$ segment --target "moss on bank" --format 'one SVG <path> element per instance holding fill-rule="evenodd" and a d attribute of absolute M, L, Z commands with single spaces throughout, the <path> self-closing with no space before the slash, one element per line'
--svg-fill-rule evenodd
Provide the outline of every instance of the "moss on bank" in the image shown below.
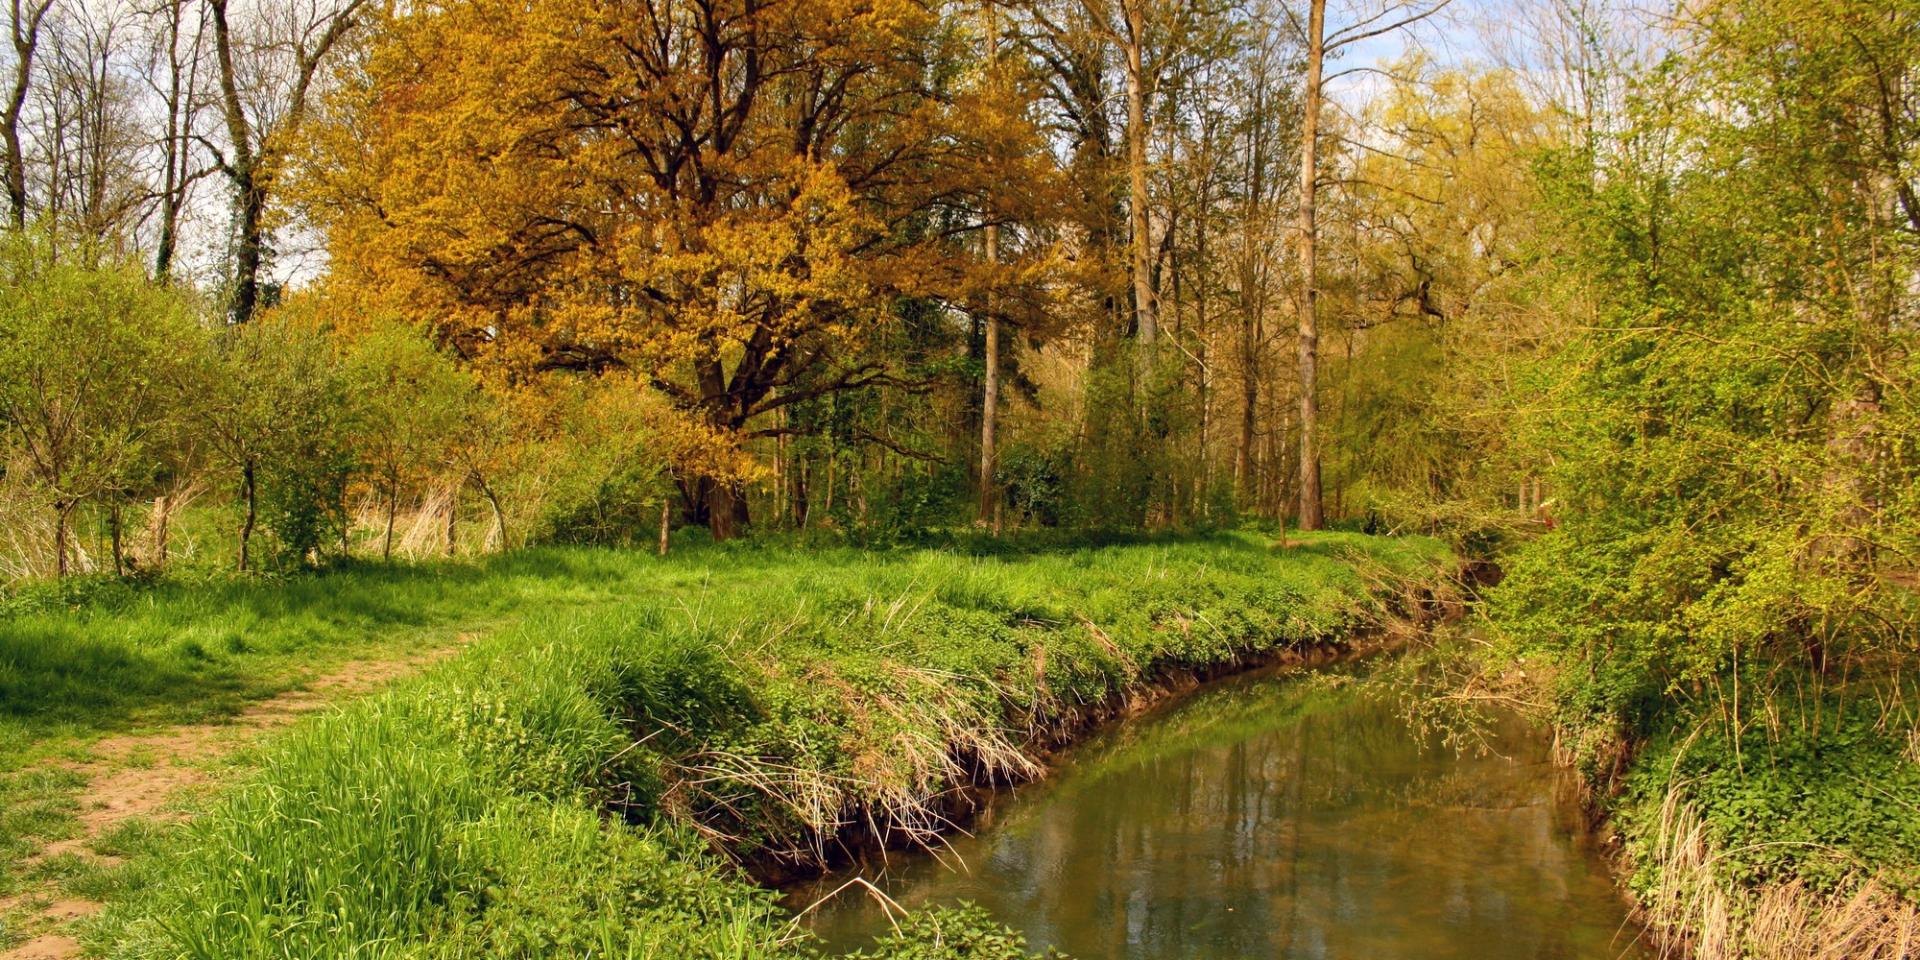
<path fill-rule="evenodd" d="M 747 547 L 706 552 L 657 567 L 676 583 L 597 610 L 535 618 L 384 694 L 297 726 L 261 751 L 258 768 L 155 853 L 137 860 L 127 894 L 92 932 L 98 950 L 119 957 L 785 957 L 809 952 L 780 911 L 728 858 L 756 857 L 804 867 L 831 857 L 838 843 L 870 837 L 901 843 L 945 828 L 957 788 L 1035 774 L 1033 754 L 1079 717 L 1179 670 L 1217 667 L 1349 632 L 1385 615 L 1387 583 L 1438 575 L 1447 557 L 1433 542 L 1322 534 L 1282 551 L 1250 534 L 1084 547 L 1061 543 L 990 555 L 958 549 L 814 553 Z M 996 957 L 1024 955 L 1016 941 L 974 917 L 920 920 L 889 955 Z"/>

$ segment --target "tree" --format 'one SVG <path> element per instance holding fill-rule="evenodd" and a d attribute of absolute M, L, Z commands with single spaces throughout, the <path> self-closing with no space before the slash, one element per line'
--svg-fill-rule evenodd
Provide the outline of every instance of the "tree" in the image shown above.
<path fill-rule="evenodd" d="M 237 27 L 232 0 L 207 0 L 213 30 L 221 113 L 227 134 L 226 150 L 215 155 L 218 167 L 231 184 L 234 208 L 234 244 L 230 314 L 234 323 L 249 322 L 260 305 L 260 274 L 268 252 L 267 213 L 285 157 L 308 114 L 314 86 L 328 57 L 349 33 L 367 0 L 287 0 L 284 6 L 263 6 L 257 10 L 248 36 Z"/>
<path fill-rule="evenodd" d="M 349 394 L 336 348 L 323 332 L 290 316 L 264 315 L 259 322 L 228 326 L 214 341 L 200 376 L 213 387 L 199 395 L 197 414 L 205 425 L 212 454 L 235 478 L 241 518 L 236 540 L 236 568 L 243 573 L 257 566 L 252 547 L 255 531 L 264 524 L 275 536 L 278 562 L 294 565 L 312 562 L 327 545 L 339 542 L 345 522 L 343 497 L 354 465 L 354 452 L 348 445 L 352 421 Z"/>
<path fill-rule="evenodd" d="M 1238 132 L 1240 158 L 1236 209 L 1232 214 L 1232 227 L 1223 241 L 1229 250 L 1231 299 L 1239 314 L 1232 350 L 1238 365 L 1237 428 L 1232 469 L 1237 499 L 1243 510 L 1259 502 L 1258 454 L 1261 390 L 1271 314 L 1281 299 L 1285 196 L 1296 156 L 1280 144 L 1299 141 L 1291 126 L 1301 117 L 1296 103 L 1288 96 L 1286 71 L 1295 51 L 1277 24 L 1263 23 L 1254 35 L 1229 98 L 1246 107 Z"/>
<path fill-rule="evenodd" d="M 144 169 L 148 135 L 136 89 L 126 76 L 133 19 L 124 8 L 59 10 L 47 23 L 33 125 L 42 217 L 79 242 L 76 252 L 129 248 L 151 193 Z"/>
<path fill-rule="evenodd" d="M 526 5 L 471 0 L 398 16 L 384 24 L 354 97 L 321 146 L 341 166 L 312 185 L 341 283 L 386 294 L 427 321 L 466 359 L 531 375 L 634 369 L 716 435 L 745 439 L 783 434 L 767 415 L 827 394 L 901 382 L 892 365 L 861 350 L 862 341 L 894 321 L 893 303 L 934 291 L 929 279 L 964 276 L 976 260 L 936 229 L 943 217 L 976 208 L 987 181 L 982 137 L 960 119 L 1010 125 L 1019 118 L 986 109 L 926 64 L 951 62 L 960 51 L 928 9 L 913 3 L 773 5 L 741 0 L 696 9 L 679 0 Z M 688 517 L 729 538 L 748 520 L 744 490 L 716 477 L 684 477 Z"/>
<path fill-rule="evenodd" d="M 109 260 L 95 270 L 60 256 L 49 236 L 21 231 L 0 239 L 0 283 L 9 293 L 0 303 L 0 417 L 4 417 L 7 444 L 19 452 L 53 517 L 52 553 L 57 576 L 69 572 L 69 528 L 75 509 L 90 500 L 109 497 L 132 485 L 151 462 L 155 445 L 180 414 L 188 364 L 199 333 L 190 308 L 177 295 L 150 286 L 136 265 Z"/>
<path fill-rule="evenodd" d="M 1297 224 L 1301 290 L 1298 320 L 1298 374 L 1300 395 L 1299 526 L 1305 530 L 1318 530 L 1324 525 L 1319 444 L 1318 222 L 1316 206 L 1321 176 L 1318 150 L 1326 81 L 1325 60 L 1347 46 L 1412 26 L 1435 15 L 1452 1 L 1438 0 L 1423 6 L 1410 0 L 1398 0 L 1330 35 L 1326 29 L 1326 0 L 1309 0 L 1309 16 L 1304 31 L 1307 53 L 1301 138 L 1300 193 Z"/>
<path fill-rule="evenodd" d="M 1578 126 L 1532 100 L 1512 74 L 1502 70 L 1438 69 L 1413 56 L 1388 68 L 1404 81 L 1387 88 L 1360 117 L 1366 149 L 1355 148 L 1341 165 L 1342 192 L 1322 240 L 1342 269 L 1322 296 L 1330 350 L 1324 395 L 1327 494 L 1332 503 L 1399 528 L 1442 530 L 1470 543 L 1503 536 L 1530 521 L 1542 464 L 1511 442 L 1514 426 L 1540 399 L 1515 390 L 1524 370 L 1564 344 L 1583 303 L 1584 284 L 1548 278 L 1542 259 L 1554 243 L 1536 164 L 1540 157 L 1575 145 Z"/>
<path fill-rule="evenodd" d="M 209 6 L 182 0 L 165 0 L 149 15 L 159 22 L 151 56 L 159 68 L 148 80 L 160 97 L 165 123 L 159 140 L 163 178 L 158 187 L 157 235 L 153 255 L 155 276 L 165 283 L 171 280 L 180 239 L 181 223 L 194 183 L 217 171 L 217 167 L 196 165 L 194 144 L 203 100 L 201 73 L 204 65 L 204 41 Z"/>
<path fill-rule="evenodd" d="M 0 111 L 0 147 L 5 148 L 0 160 L 4 167 L 0 172 L 3 176 L 11 223 L 15 230 L 24 228 L 28 219 L 27 171 L 20 127 L 34 71 L 35 56 L 39 48 L 42 28 L 54 0 L 10 0 L 9 38 L 13 56 L 11 83 L 4 106 Z"/>
<path fill-rule="evenodd" d="M 395 519 L 403 492 L 445 471 L 472 397 L 471 382 L 415 328 L 395 324 L 382 326 L 353 340 L 343 371 L 353 408 L 354 448 L 384 494 L 386 512 L 382 546 L 382 559 L 391 559 Z"/>
<path fill-rule="evenodd" d="M 993 302 L 989 298 L 984 311 L 984 374 L 983 379 L 977 525 L 997 527 L 997 432 L 999 416 L 1001 351 L 999 318 L 995 315 Z M 985 68 L 990 89 L 1001 90 L 992 83 L 997 76 L 999 35 L 999 26 L 993 0 L 984 0 L 982 13 L 985 21 L 984 54 Z M 985 212 L 984 255 L 989 271 L 996 267 L 999 259 L 999 225 L 994 221 L 993 194 L 990 186 L 986 194 Z"/>
<path fill-rule="evenodd" d="M 1558 528 L 1518 553 L 1499 609 L 1508 632 L 1603 679 L 1605 699 L 1582 706 L 1609 718 L 1629 716 L 1636 696 L 1686 685 L 1700 692 L 1737 735 L 1756 716 L 1790 712 L 1801 698 L 1778 687 L 1796 678 L 1905 673 L 1917 636 L 1911 584 L 1920 529 L 1916 508 L 1915 304 L 1912 285 L 1920 275 L 1916 87 L 1920 74 L 1920 14 L 1909 5 L 1791 0 L 1714 0 L 1689 21 L 1668 67 L 1634 79 L 1628 119 L 1596 154 L 1570 152 L 1550 158 L 1547 208 L 1561 212 L 1553 263 L 1564 282 L 1585 284 L 1593 301 L 1566 345 L 1533 373 L 1556 401 L 1522 423 L 1516 440 L 1551 456 Z"/>

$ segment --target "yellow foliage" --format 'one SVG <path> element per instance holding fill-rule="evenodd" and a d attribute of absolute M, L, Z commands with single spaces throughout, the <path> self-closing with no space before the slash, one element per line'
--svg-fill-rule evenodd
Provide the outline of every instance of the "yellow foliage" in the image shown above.
<path fill-rule="evenodd" d="M 955 55 L 932 7 L 909 0 L 826 0 L 795 5 L 736 0 L 698 6 L 684 0 L 458 0 L 399 12 L 380 24 L 363 70 L 321 128 L 303 191 L 330 238 L 332 289 L 344 300 L 390 308 L 431 324 L 466 358 L 517 379 L 552 370 L 628 370 L 724 433 L 796 395 L 872 382 L 881 369 L 860 354 L 865 337 L 891 321 L 899 297 L 973 298 L 990 286 L 1043 286 L 1047 252 L 988 275 L 971 249 L 936 228 L 936 221 L 1004 184 L 1009 207 L 1039 203 L 1049 161 L 1031 121 L 981 77 L 942 80 L 925 59 Z M 1044 304 L 1045 295 L 1025 295 L 1008 303 Z"/>

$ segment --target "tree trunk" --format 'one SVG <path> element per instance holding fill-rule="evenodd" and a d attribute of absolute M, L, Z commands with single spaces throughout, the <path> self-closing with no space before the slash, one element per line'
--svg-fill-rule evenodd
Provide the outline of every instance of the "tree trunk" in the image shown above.
<path fill-rule="evenodd" d="M 748 521 L 746 500 L 737 486 L 730 482 L 708 479 L 701 481 L 705 489 L 705 501 L 708 527 L 715 541 L 729 540 L 737 537 Z"/>
<path fill-rule="evenodd" d="M 810 461 L 803 458 L 797 458 L 791 479 L 792 487 L 791 492 L 793 500 L 791 507 L 795 529 L 805 529 L 809 521 L 810 509 L 808 481 L 810 474 Z"/>
<path fill-rule="evenodd" d="M 1258 369 L 1256 321 L 1251 320 L 1242 326 L 1241 349 L 1241 405 L 1239 413 L 1239 434 L 1235 451 L 1234 476 L 1237 497 L 1242 506 L 1252 502 L 1253 447 L 1255 442 L 1256 418 L 1258 403 Z"/>
<path fill-rule="evenodd" d="M 390 561 L 397 509 L 398 493 L 397 484 L 390 484 L 387 510 L 383 543 L 383 561 Z"/>
<path fill-rule="evenodd" d="M 4 149 L 2 176 L 9 209 L 9 221 L 14 229 L 23 229 L 27 219 L 27 184 L 24 153 L 19 130 L 21 117 L 31 84 L 33 64 L 43 21 L 52 5 L 52 0 L 37 0 L 25 3 L 15 0 L 9 22 L 9 33 L 14 55 L 12 84 L 4 109 L 0 109 L 0 144 Z"/>
<path fill-rule="evenodd" d="M 998 226 L 992 219 L 995 215 L 989 197 L 984 242 L 984 255 L 990 274 L 989 289 L 984 306 L 984 371 L 978 513 L 977 525 L 990 526 L 995 515 L 997 459 L 996 435 L 1000 385 L 1000 326 L 994 311 L 992 284 L 998 280 Z M 991 0 L 987 1 L 985 12 L 986 24 L 985 54 L 991 71 L 997 56 L 997 21 Z"/>
<path fill-rule="evenodd" d="M 660 510 L 659 518 L 657 552 L 659 556 L 665 557 L 669 553 L 670 539 L 670 499 L 663 497 Z"/>
<path fill-rule="evenodd" d="M 168 539 L 171 501 L 169 497 L 163 494 L 155 497 L 149 523 L 149 536 L 152 546 L 152 555 L 149 562 L 150 569 L 156 573 L 164 569 L 168 554 Z"/>
<path fill-rule="evenodd" d="M 232 322 L 243 325 L 252 318 L 259 305 L 259 274 L 264 254 L 263 216 L 267 193 L 250 168 L 235 175 L 236 188 L 239 193 L 234 282 L 231 310 Z"/>
<path fill-rule="evenodd" d="M 266 198 L 254 150 L 254 132 L 243 105 L 232 47 L 231 30 L 228 21 L 228 0 L 210 0 L 208 8 L 212 16 L 222 109 L 232 153 L 226 169 L 234 191 L 236 244 L 230 316 L 235 324 L 248 323 L 256 309 L 258 297 L 258 273 L 262 256 L 262 217 Z"/>
<path fill-rule="evenodd" d="M 54 503 L 54 517 L 53 546 L 55 554 L 55 566 L 56 576 L 63 578 L 69 573 L 68 550 L 69 517 L 72 507 L 71 501 L 61 500 Z"/>
<path fill-rule="evenodd" d="M 1144 17 L 1140 6 L 1145 0 L 1125 0 L 1125 16 L 1129 35 L 1124 44 L 1128 126 L 1127 133 L 1132 286 L 1135 300 L 1136 336 L 1140 344 L 1151 347 L 1157 338 L 1158 321 L 1151 276 L 1151 239 L 1148 206 L 1147 167 L 1146 98 L 1143 56 Z"/>
<path fill-rule="evenodd" d="M 457 555 L 457 529 L 460 486 L 456 483 L 451 486 L 445 518 L 445 537 L 446 555 L 451 558 Z"/>
<path fill-rule="evenodd" d="M 110 543 L 116 577 L 124 578 L 126 574 L 125 556 L 123 543 L 121 505 L 116 502 L 109 506 L 109 525 Z"/>
<path fill-rule="evenodd" d="M 494 522 L 493 538 L 499 550 L 503 552 L 507 549 L 507 527 L 503 509 L 496 494 L 488 483 L 476 472 L 473 476 L 474 482 L 488 503 Z"/>
<path fill-rule="evenodd" d="M 1309 531 L 1321 529 L 1324 524 L 1317 431 L 1318 427 L 1317 386 L 1318 339 L 1317 318 L 1317 238 L 1316 205 L 1318 180 L 1317 137 L 1322 101 L 1322 81 L 1324 62 L 1324 32 L 1326 0 L 1310 0 L 1307 67 L 1302 134 L 1300 199 L 1298 217 L 1300 270 L 1302 287 L 1298 321 L 1298 374 L 1300 394 L 1300 478 L 1298 528 Z"/>
<path fill-rule="evenodd" d="M 249 560 L 250 538 L 256 522 L 256 488 L 255 469 L 253 463 L 249 462 L 243 466 L 242 488 L 244 507 L 244 516 L 239 539 L 238 562 L 237 567 L 240 572 L 247 572 L 249 568 Z"/>
<path fill-rule="evenodd" d="M 168 0 L 165 9 L 167 20 L 166 28 L 168 83 L 166 98 L 166 132 L 162 145 L 164 172 L 155 256 L 155 277 L 163 284 L 170 282 L 178 239 L 178 228 L 181 211 L 191 179 L 189 142 L 196 108 L 191 104 L 198 86 L 192 81 L 197 74 L 199 40 L 204 34 L 204 12 L 200 28 L 195 32 L 189 53 L 194 66 L 190 72 L 183 60 L 180 47 L 185 29 L 184 19 L 188 0 Z"/>

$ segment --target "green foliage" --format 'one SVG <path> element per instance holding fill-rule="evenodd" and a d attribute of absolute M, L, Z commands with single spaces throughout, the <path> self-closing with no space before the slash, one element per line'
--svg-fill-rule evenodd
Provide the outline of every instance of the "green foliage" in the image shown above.
<path fill-rule="evenodd" d="M 1074 476 L 1074 439 L 1068 430 L 1057 430 L 1028 437 L 1005 448 L 999 456 L 999 479 L 1011 510 L 1018 519 L 1026 524 L 1053 527 L 1061 526 L 1073 514 L 1069 490 Z"/>
<path fill-rule="evenodd" d="M 1037 956 L 1027 949 L 1024 938 L 994 921 L 984 910 L 969 904 L 917 912 L 907 916 L 896 931 L 878 941 L 873 949 L 851 955 L 849 960 L 1025 960 Z M 1058 952 L 1049 950 L 1044 957 L 1062 957 Z"/>
<path fill-rule="evenodd" d="M 174 292 L 148 284 L 134 264 L 110 259 L 96 268 L 85 265 L 89 250 L 59 250 L 49 237 L 34 232 L 8 232 L 0 240 L 0 402 L 0 478 L 16 469 L 30 481 L 34 500 L 54 514 L 53 566 L 64 573 L 68 563 L 67 528 L 76 506 L 92 500 L 111 501 L 147 489 L 177 456 L 187 424 L 185 405 L 192 360 L 204 336 L 187 301 Z"/>
<path fill-rule="evenodd" d="M 382 325 L 353 341 L 344 362 L 345 399 L 351 406 L 350 427 L 354 452 L 386 495 L 387 527 L 383 540 L 383 556 L 391 557 L 393 516 L 404 493 L 416 490 L 439 474 L 446 472 L 465 423 L 473 415 L 480 400 L 474 382 L 446 355 L 435 348 L 422 331 L 398 325 Z"/>
<path fill-rule="evenodd" d="M 1552 196 L 1568 218 L 1564 270 L 1601 282 L 1597 322 L 1544 367 L 1558 404 L 1532 425 L 1535 446 L 1556 451 L 1552 481 L 1561 528 L 1524 550 L 1503 593 L 1504 622 L 1518 638 L 1614 669 L 1643 670 L 1657 685 L 1696 683 L 1718 676 L 1742 657 L 1786 659 L 1820 669 L 1841 656 L 1903 657 L 1911 654 L 1916 598 L 1884 579 L 1908 568 L 1920 521 L 1907 494 L 1920 472 L 1907 442 L 1917 424 L 1902 398 L 1911 393 L 1913 336 L 1899 288 L 1920 264 L 1905 224 L 1882 215 L 1895 201 L 1890 183 L 1912 180 L 1911 158 L 1884 156 L 1871 133 L 1840 121 L 1872 109 L 1871 77 L 1914 59 L 1910 14 L 1883 18 L 1877 5 L 1851 4 L 1820 14 L 1779 0 L 1732 0 L 1702 31 L 1702 51 L 1685 68 L 1646 78 L 1633 137 L 1674 139 L 1661 154 L 1627 150 L 1592 167 L 1560 162 Z M 1784 24 L 1804 25 L 1809 33 L 1788 42 Z M 1719 106 L 1697 112 L 1673 105 L 1694 100 Z M 1878 170 L 1890 180 L 1863 183 L 1861 169 Z M 1833 19 L 1853 24 L 1844 31 L 1818 26 Z M 1727 120 L 1730 105 L 1747 120 Z"/>
<path fill-rule="evenodd" d="M 1646 891 L 1658 880 L 1662 803 L 1671 795 L 1704 818 L 1718 878 L 1745 893 L 1796 882 L 1813 896 L 1842 895 L 1867 877 L 1912 893 L 1920 786 L 1901 709 L 1920 624 L 1920 600 L 1911 589 L 1920 525 L 1916 418 L 1912 278 L 1920 273 L 1920 211 L 1908 201 L 1919 172 L 1911 79 L 1920 65 L 1920 12 L 1910 5 L 1789 0 L 1715 0 L 1685 26 L 1685 51 L 1633 81 L 1616 142 L 1547 157 L 1538 167 L 1560 241 L 1550 263 L 1559 275 L 1592 291 L 1592 314 L 1568 342 L 1519 381 L 1550 400 L 1516 419 L 1516 444 L 1551 460 L 1549 508 L 1559 527 L 1513 553 L 1489 611 L 1509 650 L 1548 660 L 1564 737 L 1597 783 L 1626 776 L 1619 812 Z"/>
<path fill-rule="evenodd" d="M 240 511 L 260 522 L 271 536 L 270 560 L 281 568 L 306 566 L 340 543 L 346 521 L 344 498 L 357 458 L 351 440 L 352 412 L 349 383 L 333 345 L 326 335 L 275 313 L 226 330 L 217 341 L 203 374 L 214 387 L 197 396 L 198 412 L 209 428 L 207 439 L 213 458 L 237 490 Z M 240 555 L 245 560 L 252 547 L 247 519 L 241 519 Z"/>
<path fill-rule="evenodd" d="M 1721 855 L 1714 867 L 1726 881 L 1750 888 L 1798 881 L 1817 894 L 1846 893 L 1849 884 L 1868 874 L 1911 897 L 1920 885 L 1920 766 L 1910 758 L 1911 727 L 1889 723 L 1880 704 L 1871 699 L 1808 694 L 1806 715 L 1794 716 L 1775 737 L 1753 728 L 1737 743 L 1720 717 L 1680 718 L 1646 746 L 1615 805 L 1629 836 L 1643 837 L 1654 831 L 1667 790 L 1675 786 L 1705 822 Z M 1639 856 L 1635 885 L 1644 888 L 1656 881 L 1661 864 Z"/>

